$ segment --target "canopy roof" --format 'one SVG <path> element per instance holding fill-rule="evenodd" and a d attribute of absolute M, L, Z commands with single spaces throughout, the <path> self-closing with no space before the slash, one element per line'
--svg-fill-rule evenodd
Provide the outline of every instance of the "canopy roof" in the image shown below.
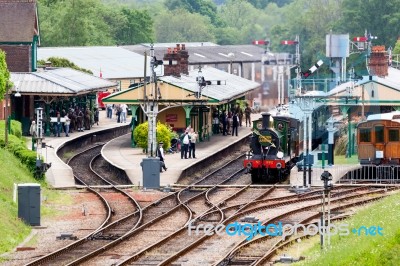
<path fill-rule="evenodd" d="M 72 96 L 82 94 L 93 91 L 100 91 L 112 88 L 116 88 L 117 83 L 108 80 L 102 79 L 86 73 L 68 68 L 52 68 L 41 71 L 25 73 L 19 73 L 11 72 L 11 80 L 14 85 L 12 91 L 21 93 L 23 95 L 51 95 Z"/>
<path fill-rule="evenodd" d="M 146 84 L 146 94 L 148 99 L 152 100 L 157 93 L 158 102 L 173 102 L 177 103 L 198 102 L 202 103 L 206 102 L 210 104 L 218 104 L 230 102 L 231 100 L 239 98 L 259 87 L 259 83 L 248 80 L 211 67 L 201 69 L 201 73 L 205 80 L 211 82 L 211 85 L 206 85 L 202 90 L 202 97 L 199 99 L 194 96 L 199 90 L 199 86 L 196 79 L 199 75 L 199 70 L 190 70 L 188 75 L 182 75 L 181 77 L 165 76 L 159 78 L 157 85 L 157 92 L 154 91 L 154 84 Z M 129 104 L 136 103 L 144 103 L 144 86 L 141 84 L 133 88 L 121 92 L 115 93 L 103 99 L 103 102 L 110 103 L 125 103 Z"/>

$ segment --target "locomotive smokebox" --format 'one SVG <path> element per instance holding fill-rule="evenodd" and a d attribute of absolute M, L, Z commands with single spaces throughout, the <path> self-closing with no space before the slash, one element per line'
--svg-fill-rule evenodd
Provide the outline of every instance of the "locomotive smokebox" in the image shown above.
<path fill-rule="evenodd" d="M 264 129 L 266 128 L 270 128 L 270 115 L 271 117 L 270 113 L 262 113 L 262 125 Z"/>

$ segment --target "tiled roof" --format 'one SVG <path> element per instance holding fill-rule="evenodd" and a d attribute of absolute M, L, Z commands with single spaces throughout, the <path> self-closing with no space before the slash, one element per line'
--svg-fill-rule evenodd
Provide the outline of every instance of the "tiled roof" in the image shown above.
<path fill-rule="evenodd" d="M 37 16 L 36 0 L 22 0 L 18 1 L 12 0 L 0 0 L 0 42 L 32 42 L 34 35 L 39 35 L 38 31 Z"/>

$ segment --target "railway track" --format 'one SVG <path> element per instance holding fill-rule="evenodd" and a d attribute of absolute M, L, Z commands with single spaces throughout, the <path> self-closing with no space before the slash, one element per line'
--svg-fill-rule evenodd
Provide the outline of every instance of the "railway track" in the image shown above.
<path fill-rule="evenodd" d="M 72 157 L 69 162 L 74 171 L 75 178 L 102 201 L 104 206 L 104 222 L 91 233 L 65 247 L 26 265 L 163 265 L 178 264 L 187 265 L 202 264 L 231 265 L 225 263 L 236 260 L 241 266 L 240 262 L 262 263 L 269 260 L 273 254 L 269 255 L 265 252 L 253 258 L 239 255 L 242 251 L 228 252 L 227 248 L 238 247 L 245 244 L 242 239 L 222 238 L 218 235 L 209 235 L 202 232 L 198 233 L 188 230 L 189 226 L 197 226 L 201 224 L 210 224 L 213 228 L 218 225 L 242 220 L 248 217 L 260 217 L 260 221 L 270 221 L 274 218 L 290 223 L 299 220 L 299 214 L 302 221 L 312 223 L 313 216 L 318 215 L 322 190 L 316 190 L 300 195 L 294 195 L 285 187 L 250 186 L 249 179 L 243 178 L 242 155 L 204 176 L 191 185 L 179 188 L 173 188 L 173 192 L 143 208 L 136 202 L 129 199 L 130 195 L 116 186 L 126 181 L 114 176 L 104 177 L 92 169 L 99 169 L 102 163 L 100 153 L 102 143 L 82 152 L 82 157 Z M 368 186 L 343 188 L 333 187 L 332 197 L 343 203 L 345 197 L 356 198 L 360 191 L 368 191 Z M 271 243 L 269 239 L 269 251 L 276 250 L 286 242 Z M 218 252 L 226 252 L 225 258 L 206 251 L 212 249 L 219 250 L 219 246 L 223 248 Z M 83 171 L 82 164 L 89 165 L 90 173 Z M 264 215 L 265 210 L 272 210 L 269 217 Z M 199 255 L 203 259 L 196 259 Z M 127 208 L 129 201 L 131 206 Z"/>

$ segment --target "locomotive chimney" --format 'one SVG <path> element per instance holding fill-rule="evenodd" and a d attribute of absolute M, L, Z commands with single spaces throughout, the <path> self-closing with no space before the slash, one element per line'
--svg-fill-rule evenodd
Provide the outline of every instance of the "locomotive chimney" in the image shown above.
<path fill-rule="evenodd" d="M 262 113 L 262 124 L 263 128 L 270 128 L 270 115 L 271 117 L 270 113 Z"/>

